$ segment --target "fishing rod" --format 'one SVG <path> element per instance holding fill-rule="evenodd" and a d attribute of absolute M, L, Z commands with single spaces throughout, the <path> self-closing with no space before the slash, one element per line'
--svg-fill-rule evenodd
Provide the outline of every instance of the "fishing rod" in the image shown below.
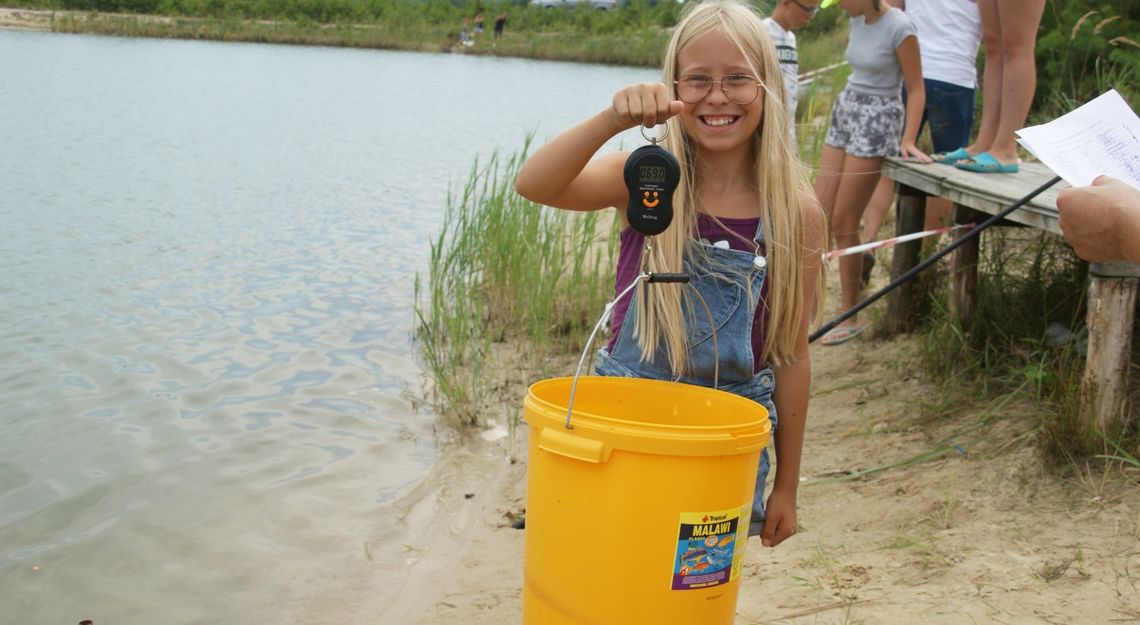
<path fill-rule="evenodd" d="M 834 319 L 824 324 L 808 337 L 809 343 L 813 342 L 847 319 L 853 316 L 892 290 L 903 284 L 928 267 L 966 242 L 980 235 L 982 231 L 995 224 L 1061 180 L 1059 176 L 1054 177 L 998 213 L 969 230 L 966 234 L 955 240 L 945 248 L 913 267 L 867 298 L 846 311 Z"/>

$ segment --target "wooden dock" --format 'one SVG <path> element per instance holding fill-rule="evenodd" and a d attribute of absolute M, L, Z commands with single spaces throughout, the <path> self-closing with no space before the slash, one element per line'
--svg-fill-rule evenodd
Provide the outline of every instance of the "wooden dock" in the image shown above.
<path fill-rule="evenodd" d="M 1088 354 L 1081 389 L 1080 419 L 1087 432 L 1117 432 L 1129 417 L 1128 390 L 1133 321 L 1140 271 L 1140 266 L 1130 263 L 1091 263 L 1087 323 L 1089 334 Z M 923 165 L 888 157 L 884 163 L 883 174 L 897 182 L 899 194 L 896 224 L 899 235 L 922 230 L 925 214 L 925 200 L 929 195 L 945 198 L 955 203 L 954 220 L 957 224 L 980 223 L 997 214 L 1054 177 L 1052 172 L 1039 163 L 1023 163 L 1018 174 L 978 174 L 939 164 Z M 964 243 L 951 254 L 951 281 L 950 310 L 966 328 L 974 311 L 978 257 L 981 236 Z M 1059 182 L 1007 216 L 1003 223 L 1026 226 L 1060 235 L 1055 196 L 1068 184 Z M 914 308 L 915 293 L 904 285 L 891 294 L 887 316 L 888 322 L 898 329 L 907 326 Z M 921 241 L 899 244 L 895 251 L 891 269 L 892 278 L 897 277 L 918 263 Z"/>

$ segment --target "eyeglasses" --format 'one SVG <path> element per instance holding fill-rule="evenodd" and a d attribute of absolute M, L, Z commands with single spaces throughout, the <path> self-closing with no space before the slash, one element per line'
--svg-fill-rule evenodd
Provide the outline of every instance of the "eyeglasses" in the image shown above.
<path fill-rule="evenodd" d="M 687 74 L 674 82 L 677 90 L 678 97 L 685 103 L 696 103 L 705 99 L 710 92 L 713 84 L 719 84 L 722 91 L 729 100 L 740 105 L 749 104 L 757 99 L 762 82 L 748 75 L 738 74 L 726 75 L 715 81 L 711 76 L 700 74 Z"/>
<path fill-rule="evenodd" d="M 809 17 L 813 17 L 819 11 L 821 7 L 818 5 L 814 7 L 810 7 L 804 4 L 797 0 L 789 0 L 794 4 L 802 10 L 807 13 Z"/>

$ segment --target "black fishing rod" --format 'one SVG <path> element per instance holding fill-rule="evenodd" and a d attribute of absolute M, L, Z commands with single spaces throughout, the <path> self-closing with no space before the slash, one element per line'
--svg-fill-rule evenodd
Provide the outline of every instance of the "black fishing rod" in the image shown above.
<path fill-rule="evenodd" d="M 907 281 L 961 245 L 973 238 L 977 237 L 982 231 L 998 222 L 1061 180 L 1060 176 L 1055 176 L 1044 184 L 972 229 L 961 237 L 955 240 L 945 248 L 907 271 L 879 290 L 840 315 L 822 326 L 809 336 L 809 343 L 813 342 L 847 319 L 853 316 L 891 291 Z"/>

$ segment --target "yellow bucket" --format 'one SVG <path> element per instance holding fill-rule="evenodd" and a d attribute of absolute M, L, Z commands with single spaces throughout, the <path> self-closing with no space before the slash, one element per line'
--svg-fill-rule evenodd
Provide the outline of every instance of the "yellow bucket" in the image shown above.
<path fill-rule="evenodd" d="M 527 494 L 523 612 L 523 625 L 604 625 L 731 624 L 734 616 L 759 457 L 771 434 L 767 412 L 761 405 L 734 394 L 685 384 L 639 379 L 590 376 L 579 378 L 567 427 L 573 377 L 544 380 L 532 385 L 524 403 L 524 418 L 530 427 Z"/>

